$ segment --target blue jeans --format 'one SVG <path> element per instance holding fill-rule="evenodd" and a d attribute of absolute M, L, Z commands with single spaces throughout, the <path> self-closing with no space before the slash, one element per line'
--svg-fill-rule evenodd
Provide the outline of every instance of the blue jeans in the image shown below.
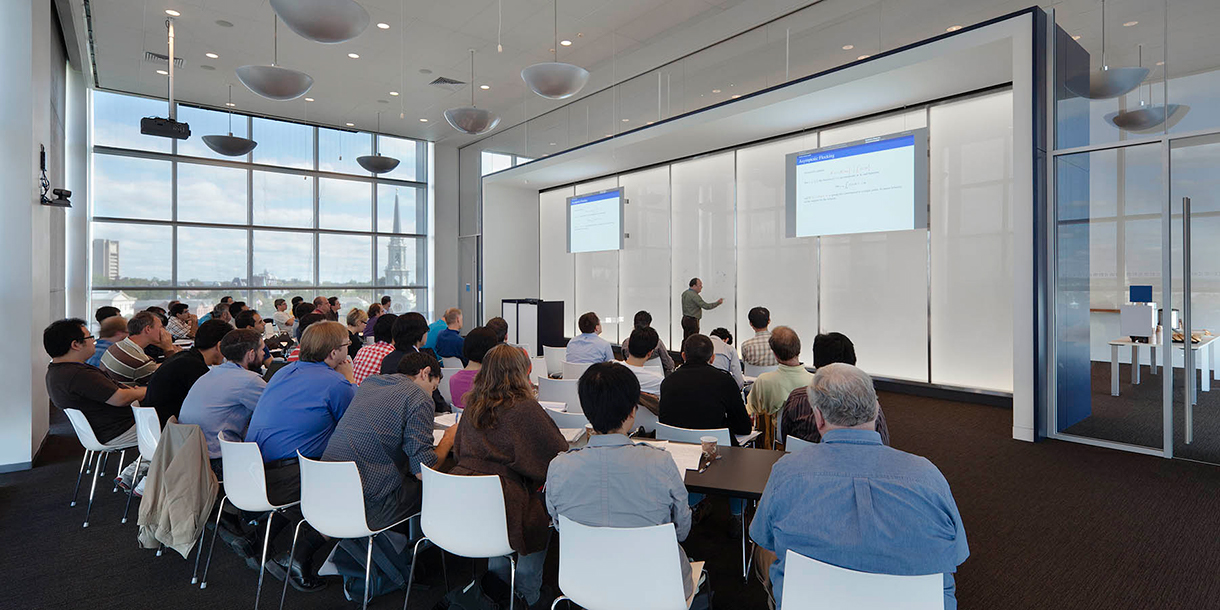
<path fill-rule="evenodd" d="M 516 562 L 516 572 L 515 591 L 525 599 L 531 605 L 537 603 L 539 598 L 544 566 L 547 553 L 547 548 L 535 553 L 526 555 L 518 554 Z M 507 584 L 512 582 L 510 564 L 508 557 L 489 558 L 488 569 Z"/>
<path fill-rule="evenodd" d="M 745 500 L 738 498 L 730 498 L 730 510 L 732 515 L 736 516 L 740 516 L 743 514 L 745 505 Z M 704 494 L 694 493 L 688 493 L 688 503 L 690 507 L 693 507 L 703 500 L 705 496 Z"/>

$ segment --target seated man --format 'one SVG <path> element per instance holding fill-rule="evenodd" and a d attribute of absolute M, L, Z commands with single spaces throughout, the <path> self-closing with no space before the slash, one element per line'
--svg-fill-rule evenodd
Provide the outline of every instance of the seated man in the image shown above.
<path fill-rule="evenodd" d="M 754 337 L 746 340 L 741 344 L 741 359 L 748 364 L 761 367 L 776 366 L 778 363 L 769 345 L 771 333 L 768 328 L 771 321 L 769 309 L 763 307 L 753 307 L 748 314 L 748 320 L 751 328 L 755 333 Z"/>
<path fill-rule="evenodd" d="M 169 358 L 157 368 L 149 380 L 145 406 L 155 407 L 163 427 L 171 415 L 175 416 L 179 415 L 184 399 L 197 381 L 209 371 L 209 367 L 220 364 L 223 360 L 219 344 L 232 327 L 218 320 L 210 320 L 200 327 L 192 347 Z"/>
<path fill-rule="evenodd" d="M 428 328 L 425 344 L 422 346 L 426 349 L 435 350 L 438 337 L 441 332 L 447 329 L 448 325 L 447 325 L 443 316 L 427 326 Z"/>
<path fill-rule="evenodd" d="M 97 309 L 95 313 L 95 319 L 99 325 L 106 319 L 115 316 L 120 316 L 121 314 L 120 310 L 116 307 L 112 306 L 102 306 Z"/>
<path fill-rule="evenodd" d="M 356 391 L 348 350 L 349 336 L 346 327 L 338 322 L 320 321 L 308 326 L 302 335 L 300 359 L 279 370 L 265 389 L 251 418 L 244 440 L 258 444 L 265 464 L 268 499 L 276 505 L 299 500 L 300 480 L 297 452 L 312 459 L 320 459 L 338 422 L 346 411 Z M 318 591 L 326 585 L 313 571 L 313 554 L 325 544 L 325 539 L 311 528 L 304 527 L 294 557 L 283 551 L 264 565 L 270 574 L 281 580 L 286 577 L 298 591 Z M 274 519 L 270 539 L 274 540 L 277 531 L 273 525 L 295 524 L 302 518 L 299 509 L 291 509 L 285 512 L 286 520 Z"/>
<path fill-rule="evenodd" d="M 374 529 L 386 527 L 418 512 L 422 495 L 422 466 L 434 467 L 446 458 L 452 446 L 457 426 L 448 428 L 437 447 L 433 448 L 434 408 L 431 395 L 441 381 L 441 367 L 435 359 L 423 352 L 414 352 L 403 356 L 398 365 L 398 373 L 368 377 L 360 387 L 329 441 L 322 459 L 329 461 L 354 461 L 361 475 L 367 524 Z"/>
<path fill-rule="evenodd" d="M 554 458 L 549 465 L 546 482 L 546 506 L 556 524 L 560 515 L 587 526 L 629 528 L 674 523 L 678 542 L 685 540 L 690 530 L 691 518 L 683 476 L 665 451 L 645 444 L 634 444 L 627 436 L 634 426 L 639 387 L 630 372 L 612 363 L 599 363 L 590 367 L 579 380 L 578 392 L 582 409 L 594 429 L 585 447 L 571 450 Z M 693 593 L 690 562 L 680 545 L 678 554 L 686 598 Z"/>
<path fill-rule="evenodd" d="M 712 365 L 719 369 L 730 373 L 740 390 L 744 387 L 743 369 L 736 349 L 732 347 L 733 339 L 731 333 L 725 328 L 719 327 L 714 329 L 709 333 L 709 337 L 713 344 L 715 355 Z"/>
<path fill-rule="evenodd" d="M 581 334 L 571 339 L 567 345 L 565 358 L 567 362 L 579 364 L 588 364 L 611 361 L 615 360 L 611 344 L 600 337 L 601 325 L 598 315 L 593 312 L 587 312 L 579 317 L 578 324 Z"/>
<path fill-rule="evenodd" d="M 222 303 L 215 306 L 212 311 L 206 318 L 210 319 L 220 320 L 232 325 L 232 316 L 230 312 L 230 308 L 231 304 Z"/>
<path fill-rule="evenodd" d="M 821 436 L 817 428 L 808 396 L 806 387 L 798 387 L 791 392 L 781 408 L 778 435 L 778 442 L 783 443 L 789 434 L 810 442 L 820 442 Z M 853 343 L 844 334 L 833 332 L 826 334 L 820 334 L 815 337 L 813 347 L 813 364 L 816 369 L 835 363 L 857 364 Z M 883 408 L 878 404 L 876 429 L 884 445 L 890 445 L 890 438 Z"/>
<path fill-rule="evenodd" d="M 463 353 L 463 339 L 460 334 L 463 324 L 463 318 L 461 310 L 456 308 L 449 308 L 445 313 L 443 319 L 448 327 L 437 335 L 435 352 L 439 358 L 460 358 L 465 366 L 466 362 Z"/>
<path fill-rule="evenodd" d="M 675 364 L 664 343 L 658 335 L 658 342 L 652 353 L 648 356 L 647 360 L 659 359 L 663 372 L 663 376 L 666 376 L 673 372 Z M 648 311 L 642 310 L 636 313 L 633 320 L 633 329 L 651 328 L 652 316 Z M 630 338 L 622 340 L 621 347 L 625 356 L 629 350 L 629 344 Z"/>
<path fill-rule="evenodd" d="M 137 436 L 131 402 L 144 399 L 146 389 L 122 387 L 100 370 L 85 363 L 94 352 L 94 337 L 89 333 L 83 320 L 72 318 L 54 322 L 43 331 L 44 350 L 53 359 L 48 365 L 45 380 L 51 402 L 62 409 L 76 409 L 83 413 L 99 442 L 106 444 L 120 444 L 135 443 Z"/>
<path fill-rule="evenodd" d="M 275 311 L 272 315 L 274 325 L 279 332 L 284 332 L 289 330 L 294 325 L 295 320 L 292 314 L 288 309 L 288 303 L 282 298 L 277 298 L 274 302 Z"/>
<path fill-rule="evenodd" d="M 626 358 L 625 363 L 636 377 L 642 392 L 660 397 L 661 385 L 665 378 L 660 367 L 646 367 L 645 364 L 653 354 L 659 342 L 659 338 L 655 330 L 648 326 L 637 327 L 633 331 L 628 341 L 623 344 L 628 347 L 624 351 Z"/>
<path fill-rule="evenodd" d="M 218 433 L 225 433 L 225 438 L 231 440 L 244 437 L 252 415 L 267 384 L 254 370 L 259 366 L 261 338 L 253 329 L 228 330 L 216 347 L 224 360 L 201 377 L 190 390 L 182 403 L 179 423 L 199 425 L 207 442 L 212 467 L 219 478 L 222 474 Z M 201 334 L 213 323 L 228 327 L 221 321 L 212 321 L 201 327 Z"/>
<path fill-rule="evenodd" d="M 303 316 L 298 320 L 297 327 L 302 333 L 311 325 L 315 323 L 326 321 L 325 315 L 312 312 Z M 302 346 L 299 342 L 286 356 L 286 361 L 291 363 L 299 360 L 300 354 Z"/>
<path fill-rule="evenodd" d="M 688 338 L 684 344 L 682 353 L 684 364 L 662 382 L 661 386 L 659 422 L 667 425 L 691 429 L 709 429 L 728 428 L 732 436 L 748 434 L 751 430 L 751 422 L 743 403 L 741 393 L 730 375 L 712 366 L 715 354 L 712 342 L 706 335 L 695 334 Z M 734 437 L 732 444 L 737 445 Z"/>
<path fill-rule="evenodd" d="M 462 397 L 472 388 L 475 377 L 482 366 L 483 359 L 487 352 L 500 343 L 497 339 L 496 333 L 489 328 L 479 327 L 470 331 L 464 343 L 464 356 L 467 363 L 465 368 L 452 374 L 449 382 L 450 394 L 454 407 L 458 409 L 464 409 L 464 403 Z"/>
<path fill-rule="evenodd" d="M 168 313 L 168 323 L 166 327 L 168 331 L 173 339 L 186 339 L 194 337 L 197 327 L 197 323 L 189 310 L 189 306 L 184 303 L 179 302 L 170 306 Z"/>
<path fill-rule="evenodd" d="M 778 413 L 793 390 L 807 386 L 812 376 L 799 361 L 799 353 L 801 346 L 799 337 L 790 327 L 778 326 L 770 336 L 769 345 L 778 364 L 777 370 L 764 373 L 757 378 L 747 398 L 747 409 L 759 425 L 759 429 L 763 431 L 761 446 L 770 447 L 775 435 L 775 426 Z"/>
<path fill-rule="evenodd" d="M 234 319 L 234 326 L 238 329 L 244 329 L 248 328 L 257 331 L 261 337 L 266 335 L 266 324 L 257 310 L 247 308 L 237 315 Z M 270 350 L 264 342 L 260 351 L 260 368 L 269 365 L 273 358 Z"/>
<path fill-rule="evenodd" d="M 100 324 L 97 338 L 95 342 L 95 353 L 87 360 L 87 364 L 100 368 L 102 355 L 116 342 L 121 341 L 127 337 L 127 321 L 120 316 L 116 315 L 105 318 Z"/>
<path fill-rule="evenodd" d="M 434 351 L 423 347 L 426 338 L 428 326 L 426 319 L 422 314 L 415 312 L 409 312 L 398 317 L 394 322 L 392 332 L 395 348 L 382 359 L 380 374 L 391 374 L 396 373 L 398 364 L 402 357 L 409 353 L 418 352 L 426 353 L 439 361 Z M 432 393 L 436 413 L 451 412 L 451 407 L 438 390 Z"/>
<path fill-rule="evenodd" d="M 773 467 L 749 532 L 760 547 L 775 553 L 777 558 L 770 566 L 771 587 L 776 607 L 780 607 L 787 549 L 832 565 L 863 572 L 900 575 L 943 573 L 945 610 L 956 610 L 954 571 L 969 555 L 963 524 L 948 484 L 938 469 L 926 459 L 884 446 L 874 428 L 878 404 L 871 377 L 853 366 L 839 363 L 819 367 L 808 389 L 822 443 L 782 458 Z"/>
<path fill-rule="evenodd" d="M 374 344 L 362 346 L 353 361 L 354 381 L 359 385 L 368 377 L 379 373 L 383 359 L 395 349 L 392 340 L 392 331 L 394 323 L 398 316 L 391 313 L 384 313 L 379 315 L 373 329 Z"/>
<path fill-rule="evenodd" d="M 146 310 L 135 314 L 128 322 L 128 337 L 112 345 L 101 358 L 102 368 L 117 381 L 145 385 L 158 366 L 145 352 L 145 348 L 151 345 L 157 345 L 168 355 L 179 351 L 155 314 Z"/>

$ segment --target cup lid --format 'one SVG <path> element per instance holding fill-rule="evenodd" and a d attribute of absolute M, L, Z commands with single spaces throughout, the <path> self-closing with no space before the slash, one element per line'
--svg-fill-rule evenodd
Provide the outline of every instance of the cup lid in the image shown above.
<path fill-rule="evenodd" d="M 719 440 L 716 436 L 712 436 L 704 436 L 700 437 L 700 442 L 710 442 L 715 443 Z"/>

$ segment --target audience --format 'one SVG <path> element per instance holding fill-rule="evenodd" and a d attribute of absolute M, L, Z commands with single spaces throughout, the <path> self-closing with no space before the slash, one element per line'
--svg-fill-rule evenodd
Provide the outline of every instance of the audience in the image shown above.
<path fill-rule="evenodd" d="M 338 296 L 330 296 L 327 300 L 330 310 L 327 318 L 332 321 L 338 321 L 339 312 L 341 311 L 341 305 Z"/>
<path fill-rule="evenodd" d="M 207 315 L 201 322 L 213 319 L 223 321 L 231 325 L 232 325 L 233 317 L 230 310 L 231 304 L 222 303 L 215 306 L 210 314 Z"/>
<path fill-rule="evenodd" d="M 127 337 L 127 321 L 120 316 L 114 315 L 102 319 L 98 333 L 98 337 L 95 342 L 95 352 L 86 363 L 101 369 L 101 358 L 111 345 Z"/>
<path fill-rule="evenodd" d="M 224 296 L 216 306 L 214 306 L 212 310 L 199 319 L 200 324 L 212 319 L 220 319 L 218 313 L 222 308 L 227 312 L 229 306 L 233 300 L 231 296 Z"/>
<path fill-rule="evenodd" d="M 784 443 L 788 434 L 811 442 L 820 442 L 821 436 L 818 430 L 806 387 L 799 387 L 792 391 L 782 406 L 779 415 L 780 423 L 778 432 L 779 442 Z M 856 364 L 856 357 L 853 344 L 846 336 L 836 332 L 820 334 L 815 337 L 813 348 L 813 364 L 816 369 L 835 363 Z M 876 429 L 884 445 L 890 445 L 890 438 L 883 408 L 878 404 Z"/>
<path fill-rule="evenodd" d="M 167 330 L 173 339 L 188 339 L 194 337 L 197 327 L 197 323 L 194 316 L 189 312 L 189 306 L 181 302 L 171 305 L 168 314 L 168 321 Z"/>
<path fill-rule="evenodd" d="M 615 360 L 611 344 L 599 336 L 602 330 L 600 320 L 597 314 L 593 312 L 587 312 L 579 317 L 578 324 L 581 334 L 569 341 L 566 350 L 566 362 L 578 364 L 588 364 L 611 361 Z"/>
<path fill-rule="evenodd" d="M 328 317 L 331 312 L 330 302 L 326 297 L 320 296 L 316 296 L 312 302 L 314 306 L 313 312 L 321 314 Z"/>
<path fill-rule="evenodd" d="M 391 303 L 392 305 L 392 299 L 390 295 L 383 295 L 380 300 L 380 304 L 383 312 L 388 313 L 392 312 Z"/>
<path fill-rule="evenodd" d="M 115 316 L 120 316 L 121 312 L 117 307 L 111 306 L 102 306 L 97 309 L 95 313 L 95 319 L 99 325 L 106 319 Z"/>
<path fill-rule="evenodd" d="M 277 330 L 282 332 L 292 327 L 294 323 L 294 318 L 292 314 L 288 309 L 288 303 L 282 298 L 277 298 L 274 302 L 274 307 L 275 311 L 272 315 L 272 321 Z"/>
<path fill-rule="evenodd" d="M 276 505 L 299 500 L 300 478 L 297 452 L 314 460 L 321 457 L 333 432 L 355 395 L 351 360 L 347 353 L 348 334 L 342 323 L 321 321 L 308 326 L 302 335 L 300 359 L 279 370 L 263 391 L 249 423 L 244 440 L 258 444 L 265 464 L 268 499 Z M 308 527 L 303 527 L 295 555 L 282 552 L 264 566 L 272 575 L 281 580 L 287 578 L 298 591 L 318 591 L 326 585 L 313 571 L 313 554 L 326 543 L 322 536 Z M 302 518 L 298 507 L 286 511 L 287 520 L 275 520 L 281 528 L 289 522 L 296 523 Z M 273 527 L 269 540 L 274 540 L 277 530 Z"/>
<path fill-rule="evenodd" d="M 468 362 L 465 368 L 453 374 L 449 382 L 450 394 L 455 409 L 464 409 L 464 402 L 462 397 L 470 390 L 487 352 L 500 343 L 494 331 L 485 327 L 472 329 L 464 341 L 464 359 Z"/>
<path fill-rule="evenodd" d="M 443 319 L 448 327 L 437 335 L 435 353 L 441 358 L 458 358 L 463 360 L 463 366 L 466 362 L 463 353 L 464 340 L 460 334 L 463 324 L 463 316 L 461 310 L 457 308 L 449 308 L 444 314 Z"/>
<path fill-rule="evenodd" d="M 427 349 L 435 350 L 437 340 L 441 332 L 447 329 L 448 326 L 442 314 L 442 316 L 428 326 L 428 329 L 425 343 L 423 347 Z"/>
<path fill-rule="evenodd" d="M 431 350 L 421 348 L 425 339 L 427 330 L 427 322 L 423 315 L 416 312 L 409 312 L 395 318 L 392 330 L 395 348 L 382 359 L 380 374 L 392 374 L 397 372 L 398 364 L 402 357 L 408 353 L 421 352 L 428 354 L 439 361 L 435 353 Z M 438 390 L 433 392 L 433 397 L 436 413 L 450 412 L 450 406 Z"/>
<path fill-rule="evenodd" d="M 367 320 L 361 335 L 366 338 L 373 336 L 373 329 L 379 316 L 383 313 L 383 309 L 381 305 L 377 303 L 374 303 L 369 306 L 367 313 Z"/>
<path fill-rule="evenodd" d="M 229 312 L 232 319 L 232 322 L 235 326 L 237 319 L 241 313 L 250 309 L 244 301 L 237 301 L 230 304 L 229 308 Z"/>
<path fill-rule="evenodd" d="M 373 330 L 374 343 L 361 347 L 353 361 L 354 380 L 358 386 L 367 378 L 380 372 L 382 362 L 385 356 L 394 350 L 392 342 L 392 329 L 397 316 L 391 313 L 386 313 L 379 316 Z"/>
<path fill-rule="evenodd" d="M 51 403 L 62 409 L 76 409 L 83 413 L 98 441 L 107 444 L 130 444 L 136 442 L 136 431 L 131 403 L 145 398 L 146 388 L 124 388 L 97 368 L 85 363 L 94 352 L 93 337 L 82 319 L 70 318 L 51 323 L 43 332 L 43 346 L 51 361 L 48 365 L 45 380 Z"/>
<path fill-rule="evenodd" d="M 266 323 L 257 310 L 247 308 L 234 318 L 234 326 L 238 329 L 244 329 L 249 328 L 255 330 L 262 336 L 266 337 Z M 270 349 L 264 340 L 261 351 L 260 363 L 260 367 L 269 365 L 273 359 Z"/>
<path fill-rule="evenodd" d="M 904 575 L 943 573 L 945 609 L 956 610 L 954 571 L 969 555 L 963 524 L 946 479 L 927 459 L 885 447 L 874 428 L 878 404 L 871 377 L 853 366 L 839 363 L 819 367 L 807 389 L 822 443 L 783 457 L 774 466 L 749 531 L 756 544 L 776 555 L 770 566 L 771 591 L 777 608 L 781 607 L 786 553 L 789 549 L 805 556 L 846 569 L 872 573 Z"/>
<path fill-rule="evenodd" d="M 311 312 L 300 318 L 296 328 L 303 334 L 306 329 L 311 325 L 315 323 L 327 321 L 324 315 L 315 312 Z M 289 362 L 294 362 L 298 361 L 300 353 L 302 349 L 302 344 L 297 344 L 285 359 Z"/>
<path fill-rule="evenodd" d="M 156 345 L 169 354 L 179 351 L 162 326 L 159 318 L 153 313 L 145 311 L 136 313 L 127 324 L 128 336 L 110 346 L 100 361 L 103 369 L 118 382 L 133 382 L 143 386 L 159 365 L 143 351 L 148 345 Z"/>
<path fill-rule="evenodd" d="M 741 344 L 741 359 L 747 364 L 760 367 L 776 366 L 778 363 L 769 343 L 771 333 L 768 328 L 770 323 L 770 311 L 764 307 L 753 307 L 748 314 L 748 321 L 755 333 L 754 337 L 748 339 Z"/>
<path fill-rule="evenodd" d="M 293 338 L 299 340 L 300 336 L 303 331 L 299 322 L 306 316 L 315 312 L 314 307 L 312 303 L 302 301 L 293 306 L 292 310 L 294 318 L 296 322 L 293 328 Z"/>
<path fill-rule="evenodd" d="M 713 366 L 731 374 L 740 391 L 744 386 L 744 378 L 740 361 L 737 352 L 732 346 L 732 335 L 728 330 L 722 327 L 718 327 L 709 333 L 709 338 L 712 342 L 715 354 Z"/>
<path fill-rule="evenodd" d="M 364 311 L 358 308 L 352 308 L 348 313 L 346 317 L 346 323 L 348 330 L 351 343 L 349 347 L 349 356 L 354 359 L 363 345 L 363 333 L 368 321 L 368 314 Z"/>
<path fill-rule="evenodd" d="M 209 371 L 209 367 L 220 364 L 223 360 L 219 343 L 231 329 L 229 325 L 217 320 L 210 320 L 200 327 L 192 347 L 188 350 L 182 351 L 169 358 L 159 366 L 149 379 L 147 393 L 143 406 L 150 406 L 156 408 L 162 427 L 167 422 L 170 416 L 178 416 L 185 398 L 194 385 Z"/>
<path fill-rule="evenodd" d="M 587 526 L 599 527 L 634 528 L 674 523 L 678 542 L 685 540 L 691 528 L 691 517 L 683 475 L 666 451 L 643 444 L 634 444 L 628 436 L 634 426 L 640 387 L 628 371 L 612 363 L 597 363 L 588 368 L 577 383 L 581 408 L 594 429 L 585 447 L 560 454 L 549 465 L 546 480 L 546 506 L 553 522 L 557 523 L 560 515 Z M 678 555 L 687 599 L 694 590 L 690 562 L 680 545 Z M 648 331 L 655 337 L 655 331 L 646 327 L 636 329 L 633 334 Z"/>
<path fill-rule="evenodd" d="M 329 440 L 322 459 L 329 461 L 354 461 L 359 471 L 364 495 L 365 517 L 370 528 L 377 529 L 387 527 L 419 512 L 422 494 L 422 466 L 435 467 L 447 457 L 457 430 L 456 425 L 448 428 L 437 447 L 433 447 L 434 409 L 431 397 L 442 378 L 441 367 L 434 358 L 424 352 L 413 352 L 403 357 L 398 366 L 398 374 L 370 376 L 360 387 Z"/>
<path fill-rule="evenodd" d="M 191 388 L 182 403 L 179 423 L 199 425 L 204 433 L 213 470 L 221 477 L 220 447 L 217 435 L 224 432 L 226 439 L 244 438 L 252 415 L 267 384 L 255 370 L 260 366 L 262 341 L 256 330 L 247 328 L 228 331 L 216 346 L 224 360 L 207 371 Z"/>
<path fill-rule="evenodd" d="M 793 390 L 807 386 L 813 375 L 806 370 L 799 360 L 801 345 L 799 337 L 790 327 L 778 326 L 771 335 L 768 342 L 778 366 L 777 370 L 764 373 L 757 378 L 747 398 L 747 410 L 759 425 L 759 429 L 763 431 L 761 446 L 770 447 L 775 435 L 777 415 Z"/>
<path fill-rule="evenodd" d="M 507 321 L 502 317 L 497 316 L 489 319 L 485 325 L 485 328 L 489 329 L 495 334 L 497 343 L 506 343 L 509 329 Z"/>
<path fill-rule="evenodd" d="M 304 302 L 304 298 L 299 295 L 293 297 L 290 301 L 290 310 L 295 312 L 296 306 Z"/>
<path fill-rule="evenodd" d="M 645 367 L 646 363 L 651 357 L 660 341 L 656 331 L 649 326 L 637 327 L 633 331 L 628 341 L 624 342 L 623 350 L 626 357 L 625 363 L 634 374 L 642 392 L 660 397 L 661 384 L 665 378 L 663 373 L 656 372 L 656 368 Z"/>
<path fill-rule="evenodd" d="M 540 607 L 551 600 L 542 598 L 541 587 L 542 573 L 551 532 L 550 519 L 541 490 L 547 476 L 548 465 L 554 457 L 568 449 L 568 444 L 556 425 L 537 402 L 529 376 L 530 360 L 517 349 L 507 345 L 498 345 L 487 353 L 472 388 L 465 398 L 466 410 L 458 422 L 453 448 L 456 464 L 450 473 L 460 475 L 499 475 L 502 484 L 510 545 L 517 552 L 515 592 L 527 606 Z M 509 558 L 489 559 L 488 569 L 506 583 L 510 582 Z"/>
<path fill-rule="evenodd" d="M 649 360 L 659 357 L 664 376 L 670 374 L 675 369 L 675 364 L 664 343 L 660 338 L 658 333 L 658 340 L 656 346 L 646 359 Z M 642 310 L 635 314 L 633 322 L 633 330 L 644 328 L 651 328 L 652 317 L 649 312 Z M 621 347 L 625 358 L 629 350 L 629 344 L 630 338 L 622 340 Z"/>

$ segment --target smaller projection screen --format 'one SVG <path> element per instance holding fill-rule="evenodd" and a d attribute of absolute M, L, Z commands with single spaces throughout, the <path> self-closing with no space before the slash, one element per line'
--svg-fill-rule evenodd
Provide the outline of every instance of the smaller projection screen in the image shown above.
<path fill-rule="evenodd" d="M 926 229 L 928 214 L 928 131 L 924 128 L 791 154 L 786 156 L 786 236 L 799 237 Z"/>
<path fill-rule="evenodd" d="M 568 198 L 566 210 L 567 218 L 567 252 L 574 253 L 621 250 L 624 244 L 623 223 L 623 190 L 622 187 Z"/>

